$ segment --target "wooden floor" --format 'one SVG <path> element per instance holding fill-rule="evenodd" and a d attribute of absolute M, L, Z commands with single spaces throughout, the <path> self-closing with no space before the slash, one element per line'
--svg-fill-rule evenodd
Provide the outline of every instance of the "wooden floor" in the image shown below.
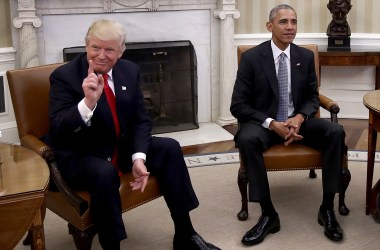
<path fill-rule="evenodd" d="M 346 134 L 346 143 L 349 150 L 367 150 L 368 134 L 368 120 L 348 119 L 339 119 L 339 123 L 344 127 Z M 185 155 L 194 154 L 217 153 L 231 151 L 236 150 L 234 146 L 233 140 L 229 141 L 224 141 L 220 142 L 188 146 L 182 148 Z M 230 125 L 224 127 L 227 131 L 234 135 L 237 129 L 236 125 Z M 380 141 L 378 137 L 377 150 L 379 150 L 380 145 Z"/>

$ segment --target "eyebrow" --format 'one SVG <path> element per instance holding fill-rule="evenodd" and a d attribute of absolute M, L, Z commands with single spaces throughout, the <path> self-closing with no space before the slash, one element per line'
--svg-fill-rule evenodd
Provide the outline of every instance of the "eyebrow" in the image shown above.
<path fill-rule="evenodd" d="M 288 21 L 290 21 L 293 22 L 298 20 L 295 18 L 291 19 L 283 18 L 284 19 L 280 19 L 279 22 Z"/>

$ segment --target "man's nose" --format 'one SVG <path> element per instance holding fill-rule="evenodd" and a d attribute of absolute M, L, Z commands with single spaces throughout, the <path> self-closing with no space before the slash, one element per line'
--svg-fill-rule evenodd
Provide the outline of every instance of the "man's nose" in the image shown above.
<path fill-rule="evenodd" d="M 286 29 L 294 29 L 295 26 L 296 25 L 291 22 L 289 22 L 288 24 L 287 22 Z"/>
<path fill-rule="evenodd" d="M 103 58 L 105 58 L 106 53 L 105 49 L 100 49 L 98 57 Z"/>

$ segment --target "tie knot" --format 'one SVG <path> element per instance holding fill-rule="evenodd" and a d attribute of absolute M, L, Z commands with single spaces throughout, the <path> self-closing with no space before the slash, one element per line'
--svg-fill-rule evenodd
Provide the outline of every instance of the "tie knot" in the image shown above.
<path fill-rule="evenodd" d="M 108 80 L 109 76 L 108 74 L 102 74 L 104 81 L 104 86 L 105 88 L 109 88 Z"/>
<path fill-rule="evenodd" d="M 108 76 L 108 74 L 104 74 L 103 75 L 102 74 L 104 81 L 108 81 L 109 74 Z"/>
<path fill-rule="evenodd" d="M 286 54 L 283 52 L 282 52 L 279 57 L 280 57 L 281 60 L 284 60 L 286 58 Z"/>

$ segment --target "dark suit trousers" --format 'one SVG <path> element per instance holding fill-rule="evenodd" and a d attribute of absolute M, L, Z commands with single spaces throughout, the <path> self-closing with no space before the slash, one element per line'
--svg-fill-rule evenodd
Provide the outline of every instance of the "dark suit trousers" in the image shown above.
<path fill-rule="evenodd" d="M 300 143 L 322 151 L 322 180 L 323 192 L 331 192 L 338 193 L 341 189 L 341 169 L 345 145 L 345 132 L 341 125 L 322 119 L 312 118 L 302 123 L 300 133 L 304 138 Z M 247 169 L 249 185 L 249 201 L 258 201 L 270 194 L 267 172 L 264 165 L 263 152 L 271 146 L 277 143 L 282 143 L 285 141 L 274 132 L 261 126 L 262 125 L 251 123 L 241 123 L 240 128 L 235 138 L 236 143 L 241 155 L 243 162 Z"/>
<path fill-rule="evenodd" d="M 109 161 L 92 156 L 79 156 L 68 164 L 60 168 L 65 179 L 73 186 L 79 187 L 77 183 L 91 193 L 91 212 L 98 232 L 99 240 L 104 249 L 108 246 L 127 237 L 124 226 L 121 214 L 121 201 L 119 193 L 120 180 L 116 170 Z M 151 174 L 157 176 L 161 191 L 171 213 L 176 214 L 180 214 L 187 213 L 191 210 L 197 207 L 199 203 L 192 186 L 188 172 L 179 143 L 173 139 L 153 137 L 147 157 L 146 165 Z"/>

